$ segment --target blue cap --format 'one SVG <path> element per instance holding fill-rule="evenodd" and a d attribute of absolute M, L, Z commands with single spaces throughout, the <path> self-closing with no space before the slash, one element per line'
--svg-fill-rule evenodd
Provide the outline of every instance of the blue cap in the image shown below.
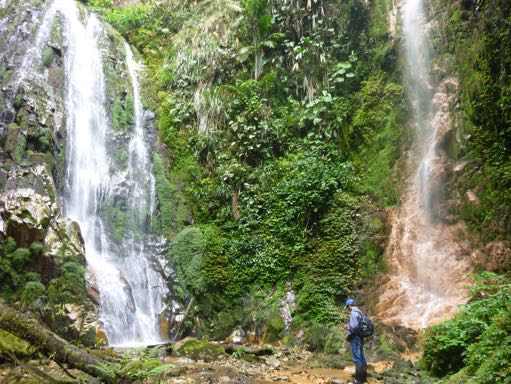
<path fill-rule="evenodd" d="M 349 305 L 355 305 L 355 300 L 351 299 L 347 299 L 349 300 L 346 300 L 345 304 L 345 308 L 348 308 Z"/>

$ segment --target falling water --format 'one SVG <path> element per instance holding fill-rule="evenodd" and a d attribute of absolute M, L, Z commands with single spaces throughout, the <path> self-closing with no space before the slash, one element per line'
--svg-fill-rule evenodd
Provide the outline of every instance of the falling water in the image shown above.
<path fill-rule="evenodd" d="M 75 1 L 55 0 L 54 5 L 64 17 L 66 46 L 65 69 L 67 82 L 66 121 L 68 134 L 65 209 L 66 215 L 79 223 L 85 243 L 87 265 L 100 292 L 100 320 L 111 345 L 127 345 L 155 343 L 159 341 L 158 317 L 164 308 L 161 299 L 165 291 L 161 276 L 155 272 L 145 256 L 149 251 L 146 246 L 154 200 L 154 182 L 143 134 L 143 111 L 139 94 L 137 76 L 131 50 L 127 47 L 127 62 L 130 75 L 135 103 L 135 125 L 129 145 L 129 169 L 115 172 L 109 139 L 112 135 L 106 110 L 106 95 L 102 53 L 99 47 L 104 33 L 100 23 L 93 14 L 86 15 L 82 23 Z M 120 245 L 115 243 L 112 232 L 113 223 L 108 211 L 114 201 L 125 201 L 125 213 L 129 226 Z M 118 192 L 119 179 L 127 192 Z"/>
<path fill-rule="evenodd" d="M 24 56 L 20 66 L 16 73 L 13 89 L 13 94 L 16 94 L 21 84 L 29 74 L 34 77 L 34 73 L 33 69 L 38 60 L 41 60 L 41 53 L 49 38 L 54 21 L 60 2 L 55 0 L 45 11 L 34 42 Z"/>
<path fill-rule="evenodd" d="M 451 127 L 451 120 L 449 110 L 451 97 L 446 88 L 458 85 L 455 78 L 447 78 L 434 88 L 431 79 L 431 53 L 429 48 L 428 25 L 426 21 L 423 0 L 402 0 L 402 14 L 409 97 L 413 110 L 413 121 L 416 131 L 416 147 L 411 161 L 416 170 L 408 182 L 402 206 L 392 217 L 392 230 L 386 253 L 390 268 L 390 281 L 385 284 L 377 309 L 382 320 L 401 324 L 414 328 L 421 328 L 441 320 L 451 313 L 466 300 L 465 293 L 466 277 L 464 273 L 470 268 L 461 257 L 464 251 L 463 246 L 457 237 L 460 226 L 443 224 L 434 216 L 434 209 L 440 202 L 439 198 L 443 182 L 442 174 L 446 166 L 445 156 L 437 149 L 439 141 Z"/>

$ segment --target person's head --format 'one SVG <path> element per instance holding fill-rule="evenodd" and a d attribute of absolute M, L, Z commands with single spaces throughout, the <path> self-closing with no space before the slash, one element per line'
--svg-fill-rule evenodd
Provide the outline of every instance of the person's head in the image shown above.
<path fill-rule="evenodd" d="M 347 299 L 345 305 L 345 309 L 346 309 L 350 312 L 352 311 L 352 307 L 355 306 L 355 300 L 353 299 Z"/>

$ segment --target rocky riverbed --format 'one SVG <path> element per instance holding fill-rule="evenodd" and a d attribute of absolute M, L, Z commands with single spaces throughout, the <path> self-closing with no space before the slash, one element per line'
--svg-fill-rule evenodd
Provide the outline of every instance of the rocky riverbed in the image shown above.
<path fill-rule="evenodd" d="M 161 360 L 165 369 L 153 377 L 147 377 L 135 382 L 146 383 L 170 383 L 181 384 L 216 383 L 234 383 L 259 384 L 270 383 L 321 384 L 344 384 L 352 382 L 352 378 L 355 368 L 352 362 L 339 355 L 329 355 L 310 352 L 300 347 L 262 346 L 234 346 L 223 343 L 207 342 L 188 338 L 180 342 L 146 349 L 103 350 L 100 353 L 123 358 L 123 371 L 128 372 L 126 367 L 136 367 L 144 364 L 148 365 L 147 354 L 151 355 Z M 0 367 L 0 382 L 12 383 L 19 382 L 30 383 L 41 382 L 41 376 L 31 371 L 31 366 L 62 382 L 97 382 L 78 371 L 68 369 L 66 373 L 62 367 L 48 359 L 20 363 L 17 367 L 4 365 Z M 369 361 L 369 383 L 403 384 L 408 383 L 435 383 L 434 379 L 426 378 L 412 360 L 398 359 Z"/>

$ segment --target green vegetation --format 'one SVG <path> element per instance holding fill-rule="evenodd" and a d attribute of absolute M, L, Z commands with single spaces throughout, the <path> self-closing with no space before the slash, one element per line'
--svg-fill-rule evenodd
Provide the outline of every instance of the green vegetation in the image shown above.
<path fill-rule="evenodd" d="M 448 7 L 444 2 L 438 2 L 436 8 L 447 11 L 448 19 L 442 23 L 443 29 L 436 42 L 438 49 L 449 57 L 450 71 L 459 74 L 459 93 L 461 104 L 459 120 L 459 135 L 463 141 L 461 146 L 457 143 L 453 149 L 459 159 L 468 161 L 461 178 L 455 183 L 462 197 L 470 190 L 478 196 L 480 204 L 475 205 L 466 198 L 457 213 L 467 222 L 472 233 L 483 242 L 501 239 L 511 240 L 511 223 L 509 219 L 511 203 L 511 117 L 511 75 L 509 69 L 511 65 L 511 10 L 507 4 L 501 3 L 466 1 L 456 1 Z"/>
<path fill-rule="evenodd" d="M 43 50 L 42 61 L 43 65 L 48 68 L 50 67 L 54 60 L 54 52 L 52 48 L 51 47 L 47 47 Z"/>
<path fill-rule="evenodd" d="M 75 262 L 67 262 L 62 267 L 60 276 L 51 280 L 48 287 L 48 300 L 51 304 L 70 303 L 82 304 L 86 302 L 85 298 L 86 294 L 85 287 L 85 270 L 83 266 Z"/>
<path fill-rule="evenodd" d="M 460 377 L 465 378 L 465 382 L 485 384 L 496 383 L 507 383 L 511 378 L 511 304 L 509 299 L 511 295 L 511 284 L 508 276 L 494 274 L 486 272 L 476 277 L 477 283 L 472 290 L 472 300 L 454 318 L 443 323 L 429 328 L 425 334 L 424 351 L 422 362 L 425 368 L 436 376 L 443 376 L 463 370 L 451 379 L 454 384 Z"/>
<path fill-rule="evenodd" d="M 191 294 L 196 297 L 200 297 L 205 291 L 206 286 L 202 272 L 203 266 L 203 255 L 205 251 L 206 242 L 202 233 L 198 228 L 191 227 L 185 229 L 178 234 L 170 251 L 169 256 L 176 266 L 177 277 L 179 284 L 184 290 L 182 300 L 185 293 Z"/>
<path fill-rule="evenodd" d="M 211 321 L 210 332 L 223 334 L 230 331 L 217 326 L 220 318 L 230 317 L 232 326 L 243 318 L 243 297 L 247 292 L 277 301 L 287 280 L 297 293 L 296 324 L 306 326 L 318 322 L 329 324 L 340 321 L 338 301 L 353 292 L 362 276 L 370 277 L 381 263 L 382 246 L 374 240 L 382 236 L 386 227 L 373 213 L 379 209 L 397 203 L 400 194 L 395 188 L 392 168 L 408 141 L 405 131 L 406 111 L 394 51 L 387 35 L 387 5 L 383 0 L 369 5 L 360 0 L 331 0 L 321 3 L 245 0 L 237 1 L 147 3 L 120 8 L 107 1 L 91 1 L 89 5 L 96 9 L 138 49 L 146 63 L 148 81 L 145 98 L 157 113 L 160 138 L 165 147 L 165 157 L 155 153 L 154 160 L 160 215 L 154 223 L 154 230 L 175 240 L 169 258 L 176 264 L 180 294 L 197 299 L 199 315 Z M 267 315 L 265 323 L 270 329 L 272 315 Z M 370 235 L 360 232 L 365 227 Z"/>
<path fill-rule="evenodd" d="M 0 249 L 0 279 L 2 282 L 0 294 L 4 299 L 9 299 L 20 294 L 26 283 L 34 280 L 34 273 L 26 273 L 32 256 L 38 256 L 40 253 L 39 248 L 40 244 L 36 245 L 29 250 L 29 249 L 17 246 L 16 241 L 9 236 L 4 243 L 3 249 Z"/>

